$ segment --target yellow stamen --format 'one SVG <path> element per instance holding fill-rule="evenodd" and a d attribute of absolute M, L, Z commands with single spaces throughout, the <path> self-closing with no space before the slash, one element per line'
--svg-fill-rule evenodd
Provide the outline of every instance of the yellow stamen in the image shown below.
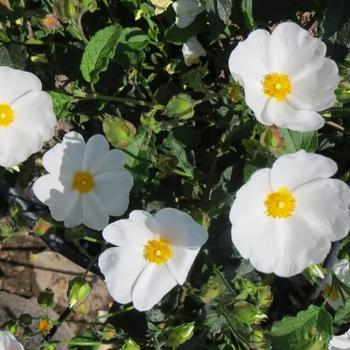
<path fill-rule="evenodd" d="M 284 100 L 291 92 L 292 90 L 291 82 L 287 74 L 271 73 L 264 76 L 262 81 L 263 89 L 264 94 L 269 97 L 273 97 L 280 101 Z"/>
<path fill-rule="evenodd" d="M 146 245 L 145 243 L 143 257 L 149 262 L 159 265 L 163 264 L 171 258 L 173 254 L 170 246 L 167 240 L 160 239 L 158 240 L 149 240 Z"/>
<path fill-rule="evenodd" d="M 72 182 L 72 188 L 82 193 L 87 193 L 91 191 L 94 188 L 95 184 L 94 180 L 93 175 L 88 172 L 84 171 L 79 171 L 74 174 Z"/>
<path fill-rule="evenodd" d="M 274 218 L 286 218 L 292 215 L 294 211 L 296 206 L 296 202 L 294 197 L 290 191 L 287 188 L 283 187 L 278 190 L 278 191 L 268 194 L 264 202 L 266 209 L 266 214 Z"/>
<path fill-rule="evenodd" d="M 14 118 L 14 112 L 10 105 L 6 104 L 0 104 L 0 126 L 4 127 L 8 127 L 13 122 Z"/>

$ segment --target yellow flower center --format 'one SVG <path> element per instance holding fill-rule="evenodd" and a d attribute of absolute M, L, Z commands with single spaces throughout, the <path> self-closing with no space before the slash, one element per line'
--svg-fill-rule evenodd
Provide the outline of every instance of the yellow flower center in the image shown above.
<path fill-rule="evenodd" d="M 10 105 L 6 104 L 0 104 L 0 126 L 7 127 L 13 122 L 14 118 L 14 114 L 13 110 Z"/>
<path fill-rule="evenodd" d="M 284 100 L 292 91 L 291 82 L 287 74 L 271 73 L 264 76 L 262 81 L 263 89 L 264 94 L 269 97 L 273 97 L 280 101 Z"/>
<path fill-rule="evenodd" d="M 87 193 L 91 191 L 94 188 L 95 184 L 94 180 L 93 175 L 88 172 L 84 171 L 79 171 L 74 174 L 72 184 L 72 188 L 82 193 Z"/>
<path fill-rule="evenodd" d="M 144 248 L 143 257 L 149 262 L 159 265 L 163 264 L 171 258 L 173 254 L 170 246 L 167 240 L 160 239 L 158 240 L 150 240 L 145 244 Z"/>
<path fill-rule="evenodd" d="M 296 202 L 294 197 L 290 191 L 287 188 L 283 187 L 278 190 L 278 191 L 268 194 L 264 202 L 266 209 L 266 214 L 274 218 L 286 218 L 292 215 L 294 211 L 296 206 Z"/>
<path fill-rule="evenodd" d="M 45 333 L 49 331 L 51 327 L 50 320 L 44 319 L 40 319 L 38 326 L 38 330 L 41 332 Z"/>

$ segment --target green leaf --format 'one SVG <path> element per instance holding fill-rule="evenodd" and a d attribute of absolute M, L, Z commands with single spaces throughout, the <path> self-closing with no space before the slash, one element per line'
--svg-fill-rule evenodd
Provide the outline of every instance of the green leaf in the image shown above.
<path fill-rule="evenodd" d="M 59 118 L 63 118 L 67 117 L 70 113 L 70 109 L 74 100 L 73 97 L 61 91 L 49 91 L 49 95 L 50 95 L 53 101 L 53 105 L 54 111 L 57 117 Z"/>
<path fill-rule="evenodd" d="M 345 304 L 337 309 L 334 316 L 334 322 L 336 325 L 340 325 L 344 323 L 348 323 L 350 320 L 350 299 L 345 300 Z"/>
<path fill-rule="evenodd" d="M 288 316 L 274 323 L 271 330 L 271 338 L 272 348 L 275 350 L 302 350 L 311 349 L 317 345 L 319 345 L 319 349 L 326 349 L 329 342 L 333 335 L 332 324 L 332 318 L 330 314 L 322 308 L 311 304 L 308 309 L 300 312 L 295 317 Z"/>
<path fill-rule="evenodd" d="M 299 150 L 303 149 L 308 152 L 315 152 L 318 147 L 318 137 L 316 131 L 304 132 L 299 132 L 280 128 L 280 133 L 283 138 L 285 142 L 284 153 L 293 153 Z"/>
<path fill-rule="evenodd" d="M 246 24 L 248 29 L 251 30 L 254 28 L 253 9 L 253 0 L 242 0 L 241 7 L 242 5 L 242 10 Z"/>
<path fill-rule="evenodd" d="M 193 166 L 188 160 L 186 152 L 183 144 L 174 138 L 173 134 L 171 132 L 163 141 L 163 145 L 169 150 L 172 155 L 176 157 L 177 161 L 177 166 L 182 170 L 183 170 L 185 176 L 190 177 L 194 176 L 193 175 L 193 171 L 194 167 Z"/>
<path fill-rule="evenodd" d="M 127 161 L 126 163 L 128 168 L 132 173 L 134 177 L 135 182 L 142 182 L 147 180 L 149 176 L 149 170 L 153 165 L 156 160 L 156 156 L 157 154 L 155 146 L 155 142 L 153 134 L 147 129 L 140 129 L 134 138 L 125 151 L 127 155 Z"/>
<path fill-rule="evenodd" d="M 91 39 L 87 45 L 84 52 L 81 63 L 80 67 L 82 74 L 84 78 L 87 82 L 96 83 L 99 79 L 99 74 L 104 71 L 108 68 L 109 61 L 114 57 L 117 45 L 119 41 L 122 31 L 122 27 L 118 24 L 116 24 L 105 28 L 97 32 Z"/>
<path fill-rule="evenodd" d="M 8 51 L 4 44 L 0 43 L 0 66 L 8 66 L 13 68 L 13 64 L 12 62 Z"/>
<path fill-rule="evenodd" d="M 127 44 L 131 49 L 137 50 L 141 50 L 148 46 L 150 42 L 150 38 L 139 28 L 135 27 L 130 27 L 132 28 L 125 28 L 122 33 L 122 38 L 123 36 L 122 42 Z"/>
<path fill-rule="evenodd" d="M 192 118 L 194 115 L 193 103 L 191 98 L 188 94 L 181 93 L 177 95 L 172 97 L 168 103 L 164 112 L 169 118 L 174 118 L 184 120 Z"/>

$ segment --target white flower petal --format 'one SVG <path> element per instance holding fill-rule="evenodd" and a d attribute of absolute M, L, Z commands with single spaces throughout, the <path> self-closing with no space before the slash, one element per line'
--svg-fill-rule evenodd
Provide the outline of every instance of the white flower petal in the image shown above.
<path fill-rule="evenodd" d="M 331 241 L 339 240 L 343 238 L 348 234 L 350 227 L 350 214 L 349 210 L 350 204 L 350 189 L 344 182 L 334 179 L 320 179 L 306 183 L 298 187 L 293 193 L 296 200 L 296 206 L 295 215 L 300 215 L 310 224 L 319 235 Z"/>
<path fill-rule="evenodd" d="M 139 276 L 132 290 L 132 297 L 133 303 L 136 309 L 140 311 L 145 311 L 150 309 L 161 300 L 164 295 L 177 285 L 176 281 L 170 274 L 166 265 L 148 264 Z"/>
<path fill-rule="evenodd" d="M 262 77 L 270 72 L 268 65 L 268 48 L 270 37 L 269 32 L 259 29 L 250 33 L 247 39 L 239 43 L 232 52 L 229 59 L 229 69 L 233 77 L 241 83 L 244 88 L 245 84 L 245 80 L 250 79 L 254 80 L 258 83 L 261 83 Z M 260 90 L 263 89 L 261 85 Z"/>
<path fill-rule="evenodd" d="M 284 155 L 275 161 L 272 167 L 270 175 L 270 182 L 273 190 L 277 190 L 282 187 L 286 187 L 290 190 L 293 190 L 299 186 L 313 180 L 324 178 L 327 178 L 335 174 L 337 170 L 337 164 L 331 159 L 318 154 L 308 153 L 302 150 L 295 153 L 286 155 Z"/>
<path fill-rule="evenodd" d="M 347 332 L 339 336 L 333 336 L 333 337 L 329 344 L 329 350 L 349 350 L 350 348 L 350 330 L 347 331 Z"/>
<path fill-rule="evenodd" d="M 169 240 L 171 245 L 177 245 L 183 247 L 195 249 L 200 247 L 207 241 L 208 237 L 208 232 L 201 226 L 197 223 L 186 213 L 173 208 L 164 208 L 156 212 L 155 219 L 159 225 L 160 232 L 159 232 L 161 236 Z"/>
<path fill-rule="evenodd" d="M 49 95 L 44 92 L 36 91 L 32 91 L 19 98 L 13 103 L 12 107 L 14 114 L 14 120 L 8 127 L 0 127 L 0 156 L 0 165 L 8 167 L 16 165 L 26 160 L 31 155 L 37 152 L 41 149 L 43 142 L 49 140 L 52 136 L 56 122 L 56 118 L 53 112 L 52 101 Z"/>
<path fill-rule="evenodd" d="M 207 55 L 206 51 L 198 40 L 197 37 L 193 36 L 194 37 L 190 37 L 183 45 L 182 48 L 182 52 L 185 63 L 188 66 L 199 63 L 199 57 Z"/>
<path fill-rule="evenodd" d="M 114 247 L 106 250 L 100 255 L 98 264 L 101 271 L 104 276 L 108 291 L 113 298 L 115 300 L 119 303 L 125 304 L 132 300 L 131 295 L 132 288 L 139 275 L 146 265 L 146 262 L 143 258 L 141 248 L 137 247 Z"/>
<path fill-rule="evenodd" d="M 64 220 L 64 225 L 69 228 L 75 227 L 81 224 L 83 219 L 82 212 L 82 200 L 83 199 L 79 198 L 75 201 L 75 203 L 70 209 L 67 213 L 67 215 L 65 219 Z"/>
<path fill-rule="evenodd" d="M 145 211 L 139 210 L 133 210 L 130 214 L 128 219 L 124 219 L 118 220 L 108 225 L 103 231 L 103 238 L 108 242 L 115 245 L 120 246 L 135 246 L 137 245 L 142 246 L 148 242 L 146 241 L 153 239 L 157 239 L 158 235 L 154 233 L 158 231 L 157 224 L 152 215 Z"/>
<path fill-rule="evenodd" d="M 173 255 L 166 263 L 167 267 L 168 267 L 169 271 L 178 284 L 182 285 L 185 282 L 189 272 L 196 257 L 200 249 L 201 248 L 195 249 L 188 249 L 175 246 L 171 247 Z"/>
<path fill-rule="evenodd" d="M 93 192 L 89 192 L 81 195 L 82 205 L 82 213 L 83 221 L 82 219 L 83 224 L 95 230 L 101 230 L 105 228 L 108 224 L 109 218 L 108 214 L 103 204 L 99 199 Z"/>
<path fill-rule="evenodd" d="M 292 92 L 287 98 L 288 101 L 294 108 L 304 110 L 322 111 L 332 106 L 336 100 L 336 97 L 334 91 L 338 85 L 340 80 L 336 63 L 332 60 L 325 58 L 322 62 L 322 66 L 318 69 L 305 69 L 297 75 L 299 76 L 292 79 Z"/>
<path fill-rule="evenodd" d="M 3 350 L 24 350 L 24 348 L 21 343 L 17 341 L 17 340 L 11 333 L 3 331 L 0 331 L 0 349 Z"/>
<path fill-rule="evenodd" d="M 263 112 L 268 101 L 267 96 L 263 92 L 261 82 L 257 79 L 253 79 L 249 78 L 244 80 L 244 91 L 246 103 L 253 111 L 257 120 L 261 123 L 268 126 L 274 125 L 270 118 L 262 113 Z"/>
<path fill-rule="evenodd" d="M 265 209 L 264 201 L 267 195 L 272 191 L 270 185 L 270 169 L 265 168 L 257 171 L 253 173 L 249 181 L 238 190 L 236 194 L 236 198 L 232 206 L 230 213 L 230 221 L 234 226 L 238 221 L 242 221 L 251 220 L 251 215 L 263 216 L 265 215 L 266 207 Z"/>
<path fill-rule="evenodd" d="M 94 174 L 98 174 L 113 171 L 117 171 L 121 169 L 124 169 L 123 166 L 125 163 L 126 159 L 125 155 L 122 151 L 113 149 L 115 150 L 111 150 L 104 154 L 101 158 L 97 160 L 95 164 L 91 165 L 90 171 Z"/>
<path fill-rule="evenodd" d="M 74 191 L 66 191 L 62 192 L 54 188 L 50 189 L 50 197 L 46 204 L 49 206 L 51 215 L 54 219 L 58 221 L 62 221 L 66 219 L 69 215 L 71 211 L 75 206 L 77 200 L 79 200 L 79 196 L 78 192 Z"/>
<path fill-rule="evenodd" d="M 101 201 L 106 209 L 109 215 L 114 216 L 120 216 L 125 213 L 128 207 L 129 201 L 129 193 L 133 185 L 133 178 L 129 172 L 124 170 L 118 170 L 104 173 L 96 175 L 94 179 L 95 183 L 94 192 Z"/>
<path fill-rule="evenodd" d="M 198 0 L 176 0 L 172 5 L 177 17 L 176 18 L 175 24 L 180 28 L 184 28 L 192 24 L 195 19 L 196 16 L 205 10 L 205 9 Z"/>
<path fill-rule="evenodd" d="M 5 82 L 5 83 L 1 85 L 0 90 L 1 102 L 11 104 L 15 100 L 26 93 L 30 91 L 39 91 L 42 89 L 42 85 L 40 79 L 32 73 L 20 70 L 9 68 L 11 67 L 1 66 L 0 69 L 0 81 Z"/>
<path fill-rule="evenodd" d="M 50 174 L 47 174 L 37 179 L 33 185 L 33 191 L 36 197 L 42 202 L 46 204 L 48 203 L 51 197 L 51 192 L 57 190 L 55 191 L 63 192 L 64 187 L 63 187 L 62 183 L 58 180 L 58 178 Z"/>
<path fill-rule="evenodd" d="M 270 98 L 266 104 L 261 116 L 262 120 L 267 120 L 279 127 L 286 128 L 297 131 L 306 132 L 320 129 L 325 123 L 324 119 L 317 113 L 313 111 L 299 110 L 292 107 L 288 102 L 284 101 L 279 101 L 274 98 Z"/>
<path fill-rule="evenodd" d="M 83 159 L 82 164 L 82 169 L 85 170 L 91 170 L 95 163 L 103 157 L 105 153 L 109 152 L 109 145 L 106 139 L 103 135 L 99 134 L 98 134 L 91 137 L 86 144 L 84 151 Z"/>
<path fill-rule="evenodd" d="M 286 22 L 278 25 L 272 33 L 270 42 L 269 43 L 269 61 L 271 72 L 279 72 L 291 75 L 296 74 L 309 65 L 317 68 L 319 63 L 322 62 L 326 52 L 326 45 L 319 39 L 313 37 L 304 29 L 295 23 L 291 22 Z"/>
<path fill-rule="evenodd" d="M 319 238 L 305 220 L 297 216 L 293 216 L 286 219 L 275 219 L 264 216 L 253 215 L 245 220 L 239 221 L 232 226 L 232 240 L 239 252 L 244 258 L 249 259 L 254 268 L 265 273 L 274 273 L 282 277 L 289 277 L 301 273 L 306 267 L 312 263 L 319 263 L 324 260 L 330 249 L 330 242 L 323 238 Z"/>
<path fill-rule="evenodd" d="M 53 111 L 53 103 L 50 95 L 42 91 L 31 91 L 20 97 L 11 104 L 14 114 L 14 121 L 13 125 L 18 124 L 28 127 L 29 130 L 35 129 L 41 136 L 44 142 L 51 139 L 53 135 L 53 130 L 57 122 L 56 117 Z"/>

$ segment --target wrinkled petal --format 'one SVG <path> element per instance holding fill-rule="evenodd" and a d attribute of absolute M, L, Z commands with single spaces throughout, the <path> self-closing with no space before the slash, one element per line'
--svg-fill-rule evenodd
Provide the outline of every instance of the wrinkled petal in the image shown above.
<path fill-rule="evenodd" d="M 109 151 L 109 145 L 106 139 L 103 135 L 98 134 L 91 137 L 86 144 L 84 151 L 82 163 L 82 169 L 85 170 L 91 170 L 95 163 L 101 159 L 104 155 L 106 153 Z"/>
<path fill-rule="evenodd" d="M 288 102 L 296 109 L 305 110 L 322 111 L 332 106 L 336 102 L 336 97 L 334 92 L 338 85 L 340 80 L 338 73 L 338 68 L 335 62 L 332 60 L 325 58 L 322 65 L 319 69 L 303 69 L 292 81 L 292 92 L 287 98 Z"/>
<path fill-rule="evenodd" d="M 137 246 L 135 245 L 143 246 L 149 240 L 158 238 L 158 234 L 154 233 L 158 231 L 157 224 L 152 215 L 145 211 L 139 210 L 133 210 L 130 214 L 128 219 L 124 219 L 118 220 L 108 225 L 103 231 L 103 236 L 106 241 L 112 244 L 119 246 Z"/>
<path fill-rule="evenodd" d="M 245 80 L 250 79 L 260 83 L 263 76 L 269 73 L 268 60 L 268 45 L 270 38 L 270 33 L 262 29 L 258 29 L 250 33 L 246 40 L 240 42 L 232 52 L 229 59 L 229 69 L 234 79 L 237 80 L 245 87 Z"/>
<path fill-rule="evenodd" d="M 267 120 L 279 127 L 283 128 L 287 128 L 292 130 L 304 132 L 316 130 L 320 129 L 325 123 L 324 119 L 317 113 L 313 111 L 299 110 L 292 107 L 288 102 L 284 101 L 279 101 L 274 98 L 270 98 L 266 104 L 261 116 L 262 120 Z"/>
<path fill-rule="evenodd" d="M 133 288 L 132 293 L 132 297 L 133 303 L 136 309 L 140 311 L 145 311 L 150 309 L 161 300 L 164 295 L 177 285 L 176 281 L 170 274 L 166 265 L 148 264 L 139 276 Z"/>
<path fill-rule="evenodd" d="M 123 169 L 123 165 L 125 164 L 126 159 L 125 155 L 122 151 L 118 150 L 111 150 L 106 153 L 99 159 L 93 164 L 91 166 L 90 171 L 94 174 L 107 173 L 105 172 L 117 171 L 121 169 Z"/>
<path fill-rule="evenodd" d="M 258 121 L 263 124 L 269 126 L 274 125 L 270 118 L 263 113 L 264 110 L 268 101 L 267 96 L 263 93 L 261 81 L 256 80 L 252 79 L 246 79 L 244 82 L 244 91 L 246 103 L 254 113 L 255 116 Z"/>
<path fill-rule="evenodd" d="M 51 192 L 54 188 L 55 189 L 60 192 L 63 192 L 64 188 L 62 184 L 55 175 L 47 174 L 37 179 L 33 185 L 33 191 L 36 197 L 42 202 L 46 204 L 47 204 L 51 197 Z"/>
<path fill-rule="evenodd" d="M 115 301 L 123 304 L 128 303 L 132 300 L 131 293 L 133 286 L 141 272 L 147 264 L 143 258 L 141 248 L 135 247 L 114 247 L 106 250 L 100 255 L 98 264 L 101 271 L 104 276 L 108 291 Z"/>
<path fill-rule="evenodd" d="M 3 350 L 24 350 L 24 348 L 20 342 L 18 342 L 14 335 L 11 334 L 11 333 L 3 331 L 0 331 L 0 349 Z"/>
<path fill-rule="evenodd" d="M 81 198 L 78 198 L 75 203 L 67 213 L 67 216 L 64 221 L 64 225 L 69 228 L 75 227 L 81 224 L 83 219 L 82 210 L 82 202 Z"/>
<path fill-rule="evenodd" d="M 286 187 L 290 190 L 294 190 L 299 186 L 313 180 L 324 178 L 327 178 L 334 175 L 337 170 L 337 164 L 329 158 L 313 153 L 306 153 L 303 149 L 295 153 L 286 155 L 285 155 L 277 159 L 274 163 L 271 170 L 270 179 L 271 186 L 273 190 L 277 190 L 282 187 Z"/>
<path fill-rule="evenodd" d="M 94 192 L 103 204 L 109 215 L 114 216 L 120 216 L 125 213 L 128 207 L 129 201 L 129 193 L 133 185 L 133 178 L 129 172 L 122 170 L 118 170 L 100 174 L 94 177 L 95 183 Z"/>
<path fill-rule="evenodd" d="M 79 195 L 77 192 L 67 191 L 62 192 L 55 188 L 51 188 L 50 193 L 50 199 L 45 203 L 49 206 L 51 215 L 54 219 L 58 221 L 62 221 L 66 219 L 69 215 L 72 209 L 76 203 L 79 199 Z"/>
<path fill-rule="evenodd" d="M 291 22 L 286 22 L 278 25 L 271 34 L 271 39 L 269 43 L 269 62 L 271 72 L 281 72 L 293 76 L 293 74 L 298 74 L 299 71 L 305 67 L 312 67 L 317 68 L 319 64 L 323 61 L 326 51 L 326 45 L 319 39 L 312 36 L 304 29 L 295 23 Z"/>
<path fill-rule="evenodd" d="M 177 245 L 183 247 L 195 249 L 200 247 L 207 241 L 208 237 L 208 233 L 203 227 L 198 224 L 186 213 L 173 208 L 165 208 L 158 211 L 155 216 L 155 219 L 159 225 L 160 232 L 159 233 L 162 237 L 167 238 L 172 245 Z"/>
<path fill-rule="evenodd" d="M 208 55 L 207 54 L 205 50 L 201 44 L 195 36 L 192 36 L 194 37 L 190 37 L 183 45 L 182 48 L 182 52 L 185 63 L 188 66 L 199 63 L 199 57 L 204 56 Z"/>
<path fill-rule="evenodd" d="M 171 247 L 173 255 L 166 263 L 170 273 L 177 282 L 177 283 L 181 285 L 185 282 L 192 265 L 200 249 L 188 249 L 175 246 Z"/>
<path fill-rule="evenodd" d="M 308 221 L 310 225 L 315 226 L 314 230 L 321 236 L 331 241 L 335 241 L 343 238 L 348 234 L 350 227 L 350 214 L 349 210 L 350 204 L 350 189 L 345 183 L 339 180 L 331 179 L 319 179 L 307 183 L 298 187 L 293 193 L 296 200 L 296 214 L 301 216 Z"/>
<path fill-rule="evenodd" d="M 109 218 L 108 214 L 104 206 L 94 193 L 95 192 L 91 192 L 81 195 L 82 203 L 82 213 L 83 221 L 82 219 L 83 224 L 95 230 L 101 230 L 105 228 L 108 224 Z"/>
<path fill-rule="evenodd" d="M 284 277 L 289 277 L 300 273 L 309 265 L 313 263 L 319 263 L 324 260 L 330 249 L 330 242 L 322 237 L 317 237 L 312 227 L 310 227 L 306 221 L 296 216 L 285 219 L 273 219 L 266 216 L 253 215 L 245 220 L 239 221 L 232 226 L 232 240 L 238 251 L 244 258 L 249 259 L 251 264 L 259 271 L 266 273 L 274 273 L 279 276 Z"/>
<path fill-rule="evenodd" d="M 329 344 L 329 350 L 349 350 L 350 348 L 350 330 L 347 331 L 347 332 L 339 336 L 333 336 L 333 337 Z"/>
<path fill-rule="evenodd" d="M 266 168 L 257 171 L 253 173 L 249 181 L 238 190 L 236 194 L 236 198 L 232 206 L 230 213 L 230 221 L 234 226 L 236 222 L 248 219 L 250 220 L 250 213 L 253 213 L 259 216 L 265 215 L 266 207 L 265 209 L 264 201 L 267 195 L 271 192 L 270 181 L 270 169 Z"/>
<path fill-rule="evenodd" d="M 42 147 L 43 142 L 47 141 L 52 137 L 56 123 L 56 118 L 53 112 L 52 99 L 47 93 L 38 91 L 33 91 L 17 99 L 11 106 L 14 113 L 14 122 L 7 127 L 0 127 L 0 146 L 4 146 L 0 148 L 0 165 L 7 167 L 14 166 L 24 161 L 31 155 L 39 151 Z"/>
<path fill-rule="evenodd" d="M 175 24 L 180 28 L 185 28 L 191 24 L 192 24 L 198 14 L 199 14 L 205 10 L 205 7 L 201 5 L 200 1 L 196 0 L 176 0 L 172 5 L 177 17 L 176 18 Z"/>
<path fill-rule="evenodd" d="M 11 67 L 1 66 L 0 69 L 0 81 L 5 82 L 4 84 L 1 84 L 0 89 L 1 102 L 11 104 L 18 98 L 30 91 L 39 91 L 42 89 L 42 85 L 40 79 L 32 73 L 20 70 L 9 68 Z"/>

